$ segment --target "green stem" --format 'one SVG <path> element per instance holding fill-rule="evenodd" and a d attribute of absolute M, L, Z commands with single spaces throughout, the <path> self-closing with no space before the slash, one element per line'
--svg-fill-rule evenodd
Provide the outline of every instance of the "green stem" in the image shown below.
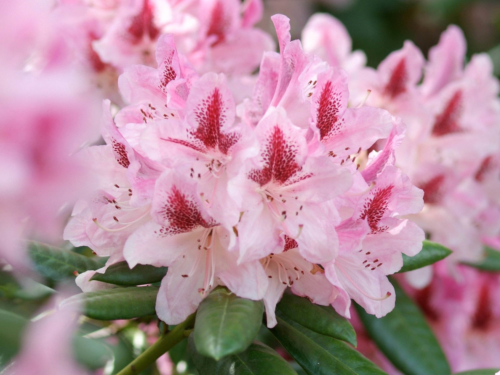
<path fill-rule="evenodd" d="M 141 373 L 151 365 L 161 356 L 186 337 L 184 333 L 186 329 L 190 329 L 194 327 L 195 317 L 196 313 L 193 313 L 183 322 L 178 325 L 166 335 L 162 336 L 151 346 L 117 374 L 115 375 L 133 375 Z"/>

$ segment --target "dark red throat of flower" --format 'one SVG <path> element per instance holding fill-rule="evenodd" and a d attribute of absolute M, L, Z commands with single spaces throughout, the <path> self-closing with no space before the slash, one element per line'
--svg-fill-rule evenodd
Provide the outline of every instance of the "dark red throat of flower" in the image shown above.
<path fill-rule="evenodd" d="M 112 142 L 112 146 L 115 157 L 117 161 L 122 167 L 127 168 L 129 167 L 130 163 L 126 150 L 125 146 L 121 143 L 120 143 L 113 139 Z"/>
<path fill-rule="evenodd" d="M 216 4 L 213 8 L 210 21 L 210 24 L 207 32 L 207 36 L 215 36 L 216 38 L 214 45 L 223 42 L 225 38 L 225 32 L 227 25 L 226 15 L 225 15 L 223 2 L 218 0 Z"/>
<path fill-rule="evenodd" d="M 462 108 L 462 91 L 457 91 L 450 100 L 441 114 L 437 116 L 431 133 L 435 136 L 441 136 L 462 131 L 462 130 L 458 124 L 458 121 L 460 117 Z"/>
<path fill-rule="evenodd" d="M 161 213 L 164 219 L 168 222 L 168 226 L 165 230 L 166 234 L 176 234 L 189 232 L 200 226 L 208 228 L 218 225 L 212 220 L 208 221 L 203 218 L 196 202 L 190 197 L 183 193 L 175 186 L 173 186 L 168 196 L 165 204 Z"/>
<path fill-rule="evenodd" d="M 428 204 L 435 204 L 439 202 L 442 196 L 442 187 L 445 180 L 444 175 L 439 175 L 434 177 L 430 180 L 419 186 L 424 192 L 424 202 Z"/>
<path fill-rule="evenodd" d="M 481 288 L 478 299 L 475 313 L 472 319 L 472 327 L 478 330 L 486 331 L 490 325 L 493 315 L 491 304 L 492 302 L 490 296 L 489 286 L 485 282 Z"/>
<path fill-rule="evenodd" d="M 155 40 L 159 34 L 159 30 L 154 24 L 153 14 L 153 10 L 151 5 L 148 0 L 144 0 L 142 9 L 141 9 L 140 13 L 133 17 L 130 25 L 128 29 L 127 28 L 127 33 L 130 39 L 131 43 L 136 44 L 140 43 L 146 35 L 152 40 Z"/>
<path fill-rule="evenodd" d="M 275 126 L 266 141 L 265 147 L 261 155 L 264 166 L 263 170 L 253 170 L 249 173 L 248 177 L 263 186 L 273 180 L 281 184 L 283 184 L 298 172 L 300 168 L 296 161 L 296 157 L 298 152 L 296 145 L 286 139 L 283 131 L 277 126 Z"/>
<path fill-rule="evenodd" d="M 320 139 L 322 139 L 336 133 L 342 125 L 338 121 L 339 119 L 341 102 L 340 94 L 334 91 L 332 85 L 332 81 L 327 81 L 323 87 L 320 97 L 318 100 L 317 119 L 317 127 L 320 132 Z"/>
<path fill-rule="evenodd" d="M 379 227 L 378 225 L 387 209 L 390 198 L 394 187 L 392 184 L 386 187 L 381 189 L 376 189 L 373 194 L 372 198 L 367 199 L 364 205 L 362 215 L 361 213 L 360 219 L 364 220 L 366 218 L 372 233 L 379 233 L 388 229 L 385 227 Z"/>
<path fill-rule="evenodd" d="M 174 56 L 174 51 L 171 51 L 169 55 L 164 61 L 162 64 L 162 70 L 160 80 L 160 89 L 165 92 L 166 88 L 168 84 L 169 83 L 177 78 L 176 72 L 175 71 L 172 66 L 172 64 Z"/>
<path fill-rule="evenodd" d="M 207 149 L 218 149 L 221 153 L 226 154 L 228 153 L 230 148 L 239 140 L 239 134 L 233 133 L 223 133 L 221 129 L 226 119 L 226 113 L 225 104 L 218 88 L 215 88 L 211 95 L 210 95 L 198 105 L 195 111 L 196 119 L 199 125 L 197 129 L 192 134 L 192 136 L 202 142 Z"/>
<path fill-rule="evenodd" d="M 285 241 L 284 252 L 297 248 L 298 248 L 298 244 L 295 239 L 292 238 L 286 235 L 285 235 L 284 239 Z"/>
<path fill-rule="evenodd" d="M 384 89 L 384 94 L 392 99 L 393 99 L 405 92 L 406 92 L 406 85 L 408 78 L 406 59 L 402 58 L 396 66 L 393 71 L 388 83 Z"/>

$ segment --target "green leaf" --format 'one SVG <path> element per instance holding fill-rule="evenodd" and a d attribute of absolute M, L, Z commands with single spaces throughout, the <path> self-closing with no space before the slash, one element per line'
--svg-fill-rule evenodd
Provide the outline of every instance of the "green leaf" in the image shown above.
<path fill-rule="evenodd" d="M 252 343 L 244 352 L 227 356 L 218 361 L 203 356 L 196 351 L 194 343 L 195 339 L 190 336 L 189 343 L 189 351 L 194 363 L 200 374 L 207 375 L 225 375 L 229 374 L 234 375 L 297 375 L 289 363 L 271 348 L 261 343 L 257 342 Z"/>
<path fill-rule="evenodd" d="M 287 351 L 309 375 L 388 375 L 354 349 L 344 342 L 331 337 L 319 334 L 304 327 L 278 312 L 278 323 L 271 331 Z"/>
<path fill-rule="evenodd" d="M 484 271 L 493 272 L 500 272 L 500 251 L 498 251 L 489 247 L 484 247 L 483 260 L 475 263 L 471 262 L 463 262 L 467 265 Z"/>
<path fill-rule="evenodd" d="M 83 314 L 93 319 L 104 320 L 130 319 L 155 314 L 155 308 L 156 298 L 159 288 L 157 287 L 147 286 L 149 287 L 136 287 L 109 289 L 86 293 L 78 294 L 67 299 L 61 303 L 61 307 L 68 308 L 78 308 L 81 306 L 83 310 Z"/>
<path fill-rule="evenodd" d="M 73 351 L 76 361 L 90 370 L 96 370 L 105 366 L 107 362 L 113 359 L 113 353 L 109 347 L 97 340 L 86 338 L 79 336 L 74 336 L 73 341 Z"/>
<path fill-rule="evenodd" d="M 126 261 L 123 261 L 109 266 L 103 274 L 97 273 L 89 280 L 94 280 L 117 285 L 124 286 L 132 286 L 150 284 L 161 281 L 167 272 L 167 267 L 156 267 L 148 265 L 137 265 L 132 269 L 130 269 Z"/>
<path fill-rule="evenodd" d="M 452 251 L 441 245 L 437 243 L 425 240 L 424 239 L 422 250 L 416 255 L 412 257 L 403 254 L 403 267 L 397 272 L 399 273 L 406 272 L 421 268 L 435 263 L 445 258 L 450 255 Z"/>
<path fill-rule="evenodd" d="M 67 250 L 57 248 L 34 241 L 29 241 L 29 254 L 34 264 L 36 270 L 43 276 L 53 280 L 60 280 L 74 276 L 75 271 L 81 273 L 90 270 L 95 270 L 104 266 L 107 258 L 97 258 L 99 257 L 89 258 L 84 256 Z"/>
<path fill-rule="evenodd" d="M 8 363 L 10 359 L 16 355 L 20 347 L 23 334 L 28 321 L 20 316 L 4 310 L 0 310 L 0 369 L 4 367 Z"/>
<path fill-rule="evenodd" d="M 201 302 L 197 313 L 194 331 L 194 339 L 198 353 L 218 360 L 227 355 L 239 353 L 243 351 L 252 343 L 258 332 L 261 324 L 264 307 L 262 301 L 254 301 L 238 297 L 224 288 L 217 288 Z"/>
<path fill-rule="evenodd" d="M 322 306 L 311 303 L 307 298 L 303 298 L 286 292 L 277 306 L 278 310 L 299 324 L 315 332 L 348 342 L 354 346 L 357 346 L 356 335 L 354 329 L 348 320 L 342 317 L 330 306 Z"/>
<path fill-rule="evenodd" d="M 476 369 L 478 370 L 473 370 L 457 373 L 453 375 L 495 375 L 496 372 L 500 371 L 500 369 Z"/>
<path fill-rule="evenodd" d="M 399 370 L 408 375 L 450 374 L 451 370 L 444 354 L 438 342 L 420 310 L 395 281 L 391 280 L 395 288 L 396 294 L 396 304 L 394 310 L 381 319 L 367 313 L 360 306 L 356 305 L 357 311 L 366 329 L 375 343 L 385 355 Z"/>

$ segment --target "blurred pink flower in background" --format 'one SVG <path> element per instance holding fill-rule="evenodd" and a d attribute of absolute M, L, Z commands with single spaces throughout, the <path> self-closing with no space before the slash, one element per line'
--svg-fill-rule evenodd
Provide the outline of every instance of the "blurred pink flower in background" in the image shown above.
<path fill-rule="evenodd" d="M 2 39 L 0 79 L 0 105 L 3 115 L 0 121 L 0 154 L 3 161 L 0 167 L 3 178 L 0 183 L 0 256 L 13 265 L 24 266 L 24 245 L 18 241 L 20 237 L 31 237 L 51 241 L 62 241 L 60 233 L 65 218 L 63 208 L 73 203 L 85 190 L 86 173 L 74 160 L 73 154 L 88 142 L 96 139 L 95 127 L 96 101 L 90 94 L 83 76 L 66 64 L 67 47 L 51 27 L 50 2 L 32 2 L 27 0 L 16 2 L 3 1 L 2 24 L 13 23 L 8 27 L 3 27 L 0 35 Z"/>

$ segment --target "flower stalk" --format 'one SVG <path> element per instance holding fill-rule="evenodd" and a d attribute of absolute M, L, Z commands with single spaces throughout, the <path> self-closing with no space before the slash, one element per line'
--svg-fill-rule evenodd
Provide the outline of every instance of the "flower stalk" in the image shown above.
<path fill-rule="evenodd" d="M 167 352 L 178 343 L 187 337 L 185 334 L 186 331 L 191 332 L 194 325 L 196 313 L 193 313 L 184 321 L 178 325 L 171 331 L 167 334 L 162 336 L 151 346 L 117 374 L 118 375 L 132 375 L 141 373 L 151 365 L 160 357 Z"/>

